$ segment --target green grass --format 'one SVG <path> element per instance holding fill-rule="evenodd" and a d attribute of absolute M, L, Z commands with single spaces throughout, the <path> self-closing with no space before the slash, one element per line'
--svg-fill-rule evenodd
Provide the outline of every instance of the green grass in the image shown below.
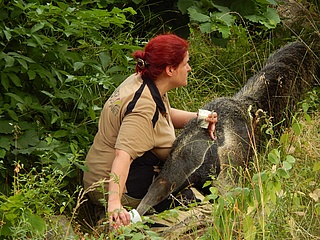
<path fill-rule="evenodd" d="M 218 96 L 231 96 L 236 92 L 247 82 L 248 78 L 261 69 L 265 61 L 277 46 L 273 46 L 268 39 L 258 46 L 248 37 L 245 28 L 234 27 L 233 34 L 228 42 L 227 48 L 219 47 L 213 43 L 209 35 L 193 31 L 189 41 L 190 45 L 189 53 L 190 59 L 190 65 L 193 70 L 189 73 L 188 86 L 172 90 L 169 95 L 171 101 L 171 105 L 174 107 L 191 111 L 195 111 L 205 104 Z"/>

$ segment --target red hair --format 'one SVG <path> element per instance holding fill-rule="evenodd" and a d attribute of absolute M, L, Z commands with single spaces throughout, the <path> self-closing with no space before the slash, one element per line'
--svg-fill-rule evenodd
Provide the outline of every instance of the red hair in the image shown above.
<path fill-rule="evenodd" d="M 138 61 L 136 68 L 136 72 L 141 74 L 143 79 L 149 79 L 154 80 L 164 71 L 167 66 L 171 66 L 175 69 L 182 62 L 188 50 L 189 45 L 187 41 L 173 34 L 162 34 L 164 35 L 159 35 L 148 42 L 143 51 L 139 50 L 133 53 L 134 58 Z"/>

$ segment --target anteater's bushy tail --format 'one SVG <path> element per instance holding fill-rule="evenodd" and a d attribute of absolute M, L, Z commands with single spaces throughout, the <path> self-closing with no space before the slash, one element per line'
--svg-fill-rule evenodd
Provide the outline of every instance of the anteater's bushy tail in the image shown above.
<path fill-rule="evenodd" d="M 273 118 L 274 124 L 284 119 L 290 119 L 291 112 L 295 110 L 296 104 L 300 100 L 302 95 L 311 88 L 314 83 L 314 75 L 316 67 L 313 54 L 309 51 L 307 46 L 299 42 L 295 42 L 285 46 L 273 54 L 267 61 L 264 67 L 257 74 L 250 78 L 243 88 L 234 96 L 235 99 L 239 99 L 245 101 L 249 99 L 255 103 L 257 108 L 259 108 L 267 112 Z"/>

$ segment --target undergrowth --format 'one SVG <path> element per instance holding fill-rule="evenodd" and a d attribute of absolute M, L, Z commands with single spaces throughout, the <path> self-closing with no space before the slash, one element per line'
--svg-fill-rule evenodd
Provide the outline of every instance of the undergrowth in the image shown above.
<path fill-rule="evenodd" d="M 99 112 L 104 102 L 116 86 L 134 67 L 132 57 L 128 52 L 139 48 L 143 41 L 123 31 L 123 26 L 130 30 L 132 24 L 124 15 L 135 15 L 132 10 L 121 11 L 116 8 L 110 12 L 112 18 L 119 20 L 110 25 L 93 15 L 81 14 L 84 6 L 69 6 L 61 1 L 56 5 L 48 4 L 37 8 L 35 3 L 27 4 L 23 1 L 14 1 L 7 13 L 1 9 L 1 20 L 8 18 L 1 36 L 4 49 L 1 55 L 2 62 L 0 108 L 0 180 L 0 239 L 164 239 L 151 226 L 154 220 L 148 217 L 143 218 L 148 224 L 140 223 L 121 228 L 118 232 L 109 233 L 107 228 L 97 228 L 92 217 L 93 210 L 81 188 L 81 171 L 85 170 L 84 163 L 85 151 L 92 142 L 98 119 Z M 302 100 L 289 128 L 284 130 L 281 136 L 274 135 L 273 127 L 268 121 L 263 129 L 268 138 L 256 152 L 248 168 L 243 170 L 241 184 L 223 196 L 219 195 L 215 187 L 210 188 L 212 193 L 208 196 L 212 210 L 201 223 L 178 238 L 191 239 L 319 239 L 320 233 L 320 139 L 319 88 L 316 87 Z M 188 86 L 173 90 L 169 94 L 171 105 L 176 108 L 195 111 L 217 96 L 231 96 L 255 73 L 260 70 L 270 53 L 284 44 L 300 37 L 291 35 L 275 38 L 283 28 L 261 33 L 238 26 L 232 26 L 226 48 L 215 46 L 212 34 L 202 33 L 193 28 L 190 33 L 190 63 L 192 70 L 188 79 Z M 161 218 L 178 218 L 176 209 L 157 215 Z M 101 28 L 105 31 L 103 37 L 95 33 Z M 16 43 L 27 43 L 24 50 Z M 15 28 L 12 24 L 15 20 L 20 27 Z M 94 27 L 87 22 L 101 23 Z M 78 28 L 69 29 L 69 22 Z M 100 15 L 109 13 L 96 10 Z M 91 6 L 89 1 L 83 1 L 85 5 Z M 21 88 L 32 90 L 22 92 Z M 196 204 L 189 209 L 197 209 Z M 66 9 L 65 15 L 59 14 Z"/>

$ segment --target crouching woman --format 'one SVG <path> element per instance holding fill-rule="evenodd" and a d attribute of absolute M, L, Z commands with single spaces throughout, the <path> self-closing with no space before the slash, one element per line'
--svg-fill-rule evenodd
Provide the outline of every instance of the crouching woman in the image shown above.
<path fill-rule="evenodd" d="M 188 42 L 173 34 L 164 34 L 151 39 L 143 50 L 139 50 L 133 53 L 136 63 L 136 72 L 130 76 L 117 88 L 104 105 L 99 121 L 98 131 L 86 158 L 86 164 L 90 171 L 84 173 L 83 181 L 85 189 L 102 179 L 110 180 L 105 186 L 105 195 L 98 189 L 89 193 L 90 200 L 98 206 L 102 204 L 101 199 L 105 199 L 110 223 L 117 226 L 130 224 L 130 216 L 124 206 L 135 208 L 147 192 L 148 188 L 159 172 L 159 168 L 165 160 L 169 153 L 175 138 L 175 128 L 181 128 L 191 119 L 197 117 L 197 113 L 175 109 L 170 107 L 167 93 L 172 89 L 187 85 L 187 77 L 191 69 L 189 63 Z M 215 112 L 206 119 L 209 123 L 208 131 L 212 139 L 217 116 Z M 161 203 L 156 210 L 161 211 L 168 207 L 170 203 Z"/>

